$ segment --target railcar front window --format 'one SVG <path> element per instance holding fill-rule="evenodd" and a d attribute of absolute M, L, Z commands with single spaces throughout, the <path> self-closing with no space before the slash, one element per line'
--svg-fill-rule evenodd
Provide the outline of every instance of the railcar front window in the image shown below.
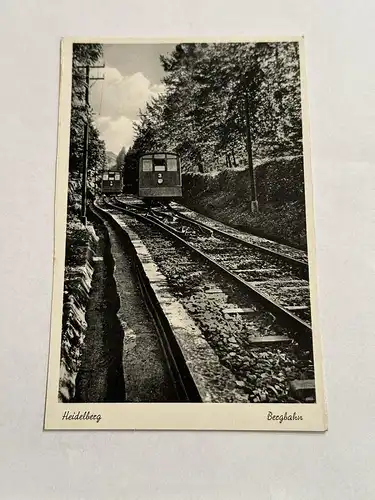
<path fill-rule="evenodd" d="M 116 181 L 120 180 L 120 174 L 115 174 L 115 180 L 118 180 Z"/>
<path fill-rule="evenodd" d="M 171 158 L 169 158 L 167 164 L 167 169 L 168 171 L 172 171 L 176 172 L 177 170 L 177 159 Z"/>
<path fill-rule="evenodd" d="M 104 181 L 108 180 L 108 174 L 104 174 L 103 176 L 103 180 L 106 180 Z"/>
<path fill-rule="evenodd" d="M 143 172 L 152 172 L 152 160 L 150 159 L 144 159 L 143 162 Z"/>
<path fill-rule="evenodd" d="M 155 172 L 161 172 L 166 170 L 166 162 L 165 157 L 163 158 L 159 158 L 155 156 L 154 161 L 154 168 Z"/>

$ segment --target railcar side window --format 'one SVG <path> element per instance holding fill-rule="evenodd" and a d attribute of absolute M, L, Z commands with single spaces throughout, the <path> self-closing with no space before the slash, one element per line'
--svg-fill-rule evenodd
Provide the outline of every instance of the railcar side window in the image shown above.
<path fill-rule="evenodd" d="M 103 180 L 108 180 L 108 174 L 103 174 Z"/>
<path fill-rule="evenodd" d="M 167 169 L 168 171 L 172 171 L 176 172 L 177 170 L 177 159 L 175 158 L 168 158 L 167 163 Z"/>
<path fill-rule="evenodd" d="M 152 160 L 150 159 L 143 159 L 143 172 L 152 172 Z"/>
<path fill-rule="evenodd" d="M 120 174 L 116 173 L 118 174 L 115 174 L 115 180 L 118 180 L 116 181 L 120 180 Z"/>

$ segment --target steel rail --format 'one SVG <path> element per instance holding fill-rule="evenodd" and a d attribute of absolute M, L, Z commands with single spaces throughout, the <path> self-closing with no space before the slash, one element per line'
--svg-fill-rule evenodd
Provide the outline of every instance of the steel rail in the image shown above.
<path fill-rule="evenodd" d="M 302 278 L 307 279 L 309 278 L 309 267 L 308 263 L 273 249 L 265 247 L 256 243 L 244 240 L 239 237 L 226 232 L 226 231 L 210 226 L 202 222 L 195 221 L 189 217 L 182 214 L 177 210 L 172 207 L 168 207 L 169 210 L 173 212 L 175 216 L 183 220 L 192 225 L 202 228 L 230 239 L 245 246 L 256 249 L 263 253 L 267 253 L 272 256 L 280 260 L 284 260 L 285 262 L 298 268 Z M 120 200 L 115 196 L 115 201 L 124 206 L 124 208 L 128 207 L 124 201 Z M 134 207 L 138 210 L 148 210 L 140 207 Z"/>
<path fill-rule="evenodd" d="M 180 236 L 177 231 L 169 227 L 153 216 L 152 215 L 144 216 L 134 211 L 117 204 L 104 200 L 107 205 L 115 209 L 123 211 L 143 222 L 151 223 L 174 238 L 182 244 L 186 246 L 224 274 L 231 278 L 235 282 L 252 295 L 256 297 L 266 308 L 276 314 L 282 321 L 285 325 L 291 327 L 296 333 L 298 337 L 298 343 L 305 346 L 310 349 L 312 348 L 312 329 L 310 325 L 276 302 L 268 295 L 255 287 L 219 263 L 187 241 Z"/>

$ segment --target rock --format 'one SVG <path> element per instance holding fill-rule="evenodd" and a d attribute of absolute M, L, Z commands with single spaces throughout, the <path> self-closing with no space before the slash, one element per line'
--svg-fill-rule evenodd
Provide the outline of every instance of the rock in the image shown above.
<path fill-rule="evenodd" d="M 239 387 L 245 387 L 245 382 L 243 381 L 236 380 L 236 385 Z"/>

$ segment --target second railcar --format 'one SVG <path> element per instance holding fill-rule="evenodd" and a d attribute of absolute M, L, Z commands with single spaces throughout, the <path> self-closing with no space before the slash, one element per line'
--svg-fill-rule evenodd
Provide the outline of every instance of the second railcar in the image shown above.
<path fill-rule="evenodd" d="M 106 171 L 102 173 L 102 184 L 101 189 L 103 194 L 114 194 L 123 192 L 123 177 L 121 172 L 115 171 Z"/>
<path fill-rule="evenodd" d="M 141 155 L 139 159 L 138 186 L 138 197 L 145 200 L 159 199 L 157 200 L 169 200 L 174 198 L 178 198 L 182 196 L 182 181 L 180 159 L 177 154 L 164 152 L 159 153 L 149 153 Z"/>

